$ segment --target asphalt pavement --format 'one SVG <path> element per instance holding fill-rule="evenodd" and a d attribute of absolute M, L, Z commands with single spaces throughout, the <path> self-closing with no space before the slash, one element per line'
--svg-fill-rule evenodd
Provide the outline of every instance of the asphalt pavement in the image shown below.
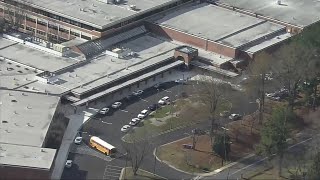
<path fill-rule="evenodd" d="M 111 110 L 107 115 L 97 115 L 86 123 L 79 134 L 83 137 L 84 146 L 87 144 L 91 136 L 97 136 L 116 147 L 119 152 L 115 159 L 110 160 L 101 158 L 94 149 L 90 148 L 89 146 L 85 147 L 77 145 L 73 145 L 73 150 L 70 154 L 68 159 L 73 159 L 74 163 L 73 167 L 69 169 L 65 169 L 61 179 L 116 179 L 117 173 L 110 171 L 110 167 L 125 167 L 124 149 L 122 147 L 123 143 L 120 138 L 125 134 L 119 130 L 122 126 L 129 123 L 131 119 L 137 116 L 141 110 L 146 109 L 148 106 L 158 102 L 158 100 L 165 96 L 169 96 L 171 100 L 175 100 L 183 92 L 190 94 L 194 94 L 196 90 L 196 85 L 191 83 L 183 85 L 172 82 L 168 82 L 157 88 L 152 87 L 152 88 L 145 89 L 143 94 L 128 101 L 125 99 L 120 100 L 123 104 L 119 109 Z M 164 177 L 172 179 L 189 179 L 194 176 L 191 174 L 187 174 L 177 171 L 163 163 L 156 161 L 151 151 L 150 151 L 146 157 L 142 166 L 142 169 L 152 172 Z M 208 121 L 202 121 L 201 123 L 174 131 L 153 138 L 152 151 L 156 147 L 161 145 L 167 143 L 186 137 L 186 132 L 190 133 L 193 128 L 208 129 L 210 126 Z M 230 95 L 232 104 L 232 112 L 237 113 L 243 113 L 247 114 L 256 111 L 256 104 L 251 104 L 247 97 L 236 91 L 230 91 Z M 227 120 L 222 122 L 223 124 L 228 122 Z M 109 106 L 112 104 L 106 104 L 106 107 Z M 119 168 L 112 168 L 117 170 Z"/>

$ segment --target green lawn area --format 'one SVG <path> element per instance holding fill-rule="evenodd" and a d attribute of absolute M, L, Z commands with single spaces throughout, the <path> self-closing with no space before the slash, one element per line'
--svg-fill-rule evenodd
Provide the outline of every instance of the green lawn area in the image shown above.
<path fill-rule="evenodd" d="M 169 115 L 167 114 L 170 114 L 170 110 L 172 110 L 174 113 L 174 110 L 172 106 L 168 105 L 169 106 L 164 106 L 157 110 L 156 112 L 149 116 L 149 117 L 156 118 L 163 118 Z"/>
<path fill-rule="evenodd" d="M 170 105 L 164 106 L 159 109 L 155 112 L 149 115 L 150 116 L 146 119 L 131 132 L 125 135 L 123 138 L 126 141 L 132 141 L 132 139 L 141 139 L 145 137 L 149 137 L 160 134 L 160 133 L 164 132 L 181 127 L 184 127 L 196 123 L 201 120 L 206 120 L 207 118 L 205 113 L 203 113 L 203 108 L 193 105 L 190 100 L 180 99 L 176 101 L 175 100 L 174 105 Z"/>
<path fill-rule="evenodd" d="M 123 174 L 121 178 L 121 180 L 127 179 L 128 180 L 164 180 L 167 179 L 154 174 L 147 171 L 141 170 L 140 169 L 137 171 L 137 175 L 135 177 L 134 175 L 131 167 L 127 167 L 127 169 L 126 167 L 124 171 L 123 169 Z"/>

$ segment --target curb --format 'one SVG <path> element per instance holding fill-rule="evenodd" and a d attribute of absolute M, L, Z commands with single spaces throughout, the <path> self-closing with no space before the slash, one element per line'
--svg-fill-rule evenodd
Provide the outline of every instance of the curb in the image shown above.
<path fill-rule="evenodd" d="M 193 175 L 201 175 L 198 173 L 190 173 L 179 169 L 170 164 L 169 162 L 160 160 L 158 157 L 157 155 L 156 157 L 156 149 L 158 148 L 155 148 L 153 152 L 153 154 L 157 160 L 158 161 L 165 164 L 171 168 L 175 170 L 186 174 Z M 186 137 L 181 139 L 165 144 L 164 144 L 160 146 L 159 147 L 167 145 L 183 139 L 189 138 L 190 137 Z"/>
<path fill-rule="evenodd" d="M 166 161 L 163 161 L 156 156 L 156 152 L 157 148 L 156 147 L 153 151 L 153 155 L 156 157 L 157 161 L 158 161 L 165 164 L 174 169 L 180 172 L 182 172 L 186 174 L 193 175 L 198 175 L 194 178 L 192 179 L 197 180 L 198 180 L 204 177 L 215 175 L 226 169 L 231 167 L 246 159 L 250 158 L 256 155 L 254 154 L 250 154 L 242 158 L 235 162 L 230 163 L 220 168 L 208 173 L 192 173 L 181 170 L 177 168 L 170 164 Z M 181 139 L 180 139 L 164 144 L 158 147 L 160 147 L 165 146 L 176 142 L 182 140 L 189 138 L 189 136 Z"/>
<path fill-rule="evenodd" d="M 200 122 L 196 122 L 194 123 L 187 124 L 183 126 L 179 126 L 175 128 L 160 132 L 160 133 L 152 135 L 152 136 L 149 137 L 152 138 L 165 134 L 181 129 L 187 127 L 191 126 Z M 124 137 L 126 136 L 130 136 L 127 134 L 125 135 L 120 139 L 124 142 L 129 143 L 131 142 L 126 141 Z M 136 142 L 138 142 L 144 140 L 143 138 L 138 138 Z"/>
<path fill-rule="evenodd" d="M 123 178 L 124 171 L 126 167 L 124 167 L 123 169 L 122 167 L 121 173 L 119 177 L 119 180 L 122 180 Z"/>

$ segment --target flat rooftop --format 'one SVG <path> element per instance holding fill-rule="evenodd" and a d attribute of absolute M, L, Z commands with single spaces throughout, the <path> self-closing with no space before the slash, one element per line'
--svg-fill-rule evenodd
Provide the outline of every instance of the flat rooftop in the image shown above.
<path fill-rule="evenodd" d="M 43 148 L 27 146 L 23 146 L 11 144 L 4 144 L 0 143 L 0 164 L 4 165 L 15 166 L 21 166 L 35 168 L 46 169 L 50 169 L 52 165 L 55 156 L 56 150 L 54 149 Z M 43 151 L 40 150 L 42 149 Z"/>
<path fill-rule="evenodd" d="M 16 45 L 9 46 L 0 50 L 0 56 L 4 57 L 23 64 L 45 71 L 48 71 L 53 72 L 63 68 L 74 64 L 78 62 L 77 60 L 66 58 L 55 56 L 39 50 L 35 49 L 19 44 L 14 44 Z"/>
<path fill-rule="evenodd" d="M 269 17 L 285 22 L 302 27 L 307 26 L 320 20 L 320 1 L 314 0 L 281 0 L 282 5 L 278 5 L 276 0 L 219 0 L 218 2 L 226 4 L 246 10 Z"/>
<path fill-rule="evenodd" d="M 268 47 L 272 46 L 281 42 L 285 40 L 286 40 L 292 36 L 290 33 L 284 33 L 282 34 L 281 34 L 273 38 L 266 40 L 263 41 L 263 42 L 255 44 L 255 45 L 247 47 L 244 49 L 243 50 L 250 53 L 254 53 L 264 49 Z"/>
<path fill-rule="evenodd" d="M 37 0 L 35 1 L 27 1 L 28 5 L 32 6 L 63 17 L 67 18 L 92 26 L 96 28 L 102 29 L 117 23 L 123 20 L 127 20 L 134 17 L 145 13 L 154 9 L 159 8 L 163 6 L 168 4 L 177 2 L 179 0 L 134 0 L 124 1 L 124 3 L 116 4 L 108 4 L 97 0 Z M 130 5 L 134 5 L 136 6 L 135 10 L 130 9 Z M 17 1 L 24 2 L 24 0 L 15 0 Z"/>
<path fill-rule="evenodd" d="M 15 144 L 17 145 L 41 147 L 43 144 L 50 124 L 59 102 L 59 97 L 55 96 L 49 96 L 49 95 L 17 91 L 0 90 L 0 121 L 1 125 L 0 130 L 0 143 Z"/>
<path fill-rule="evenodd" d="M 193 35 L 214 41 L 233 47 L 237 47 L 262 37 L 279 30 L 284 29 L 284 26 L 279 25 L 275 24 L 250 16 L 235 12 L 230 10 L 206 3 L 199 4 L 191 4 L 181 7 L 177 10 L 169 12 L 165 16 L 155 22 L 163 26 L 171 28 Z"/>
<path fill-rule="evenodd" d="M 73 89 L 74 92 L 80 93 L 89 90 L 105 83 L 109 81 L 114 77 L 119 77 L 123 74 L 120 73 L 127 68 L 128 71 L 133 70 L 140 70 L 134 67 L 139 64 L 140 68 L 141 67 L 161 61 L 165 59 L 165 57 L 157 58 L 156 57 L 165 52 L 173 50 L 176 46 L 176 45 L 166 41 L 157 38 L 150 35 L 143 35 L 143 36 L 136 38 L 120 44 L 116 45 L 118 47 L 122 47 L 131 49 L 131 50 L 139 55 L 137 57 L 133 57 L 129 59 L 118 59 L 118 58 L 106 55 L 100 57 L 83 66 L 73 69 L 72 72 L 68 72 L 55 76 L 61 80 L 60 86 L 64 87 L 67 89 Z M 173 52 L 169 55 L 173 56 Z"/>

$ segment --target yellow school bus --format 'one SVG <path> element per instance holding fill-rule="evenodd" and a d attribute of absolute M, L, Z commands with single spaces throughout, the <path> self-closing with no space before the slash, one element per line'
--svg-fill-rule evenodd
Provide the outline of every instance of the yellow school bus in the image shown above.
<path fill-rule="evenodd" d="M 115 153 L 116 152 L 116 148 L 108 143 L 104 141 L 98 137 L 94 136 L 93 135 L 90 139 L 90 145 L 94 148 L 95 148 L 103 153 L 107 155 L 111 155 Z"/>

